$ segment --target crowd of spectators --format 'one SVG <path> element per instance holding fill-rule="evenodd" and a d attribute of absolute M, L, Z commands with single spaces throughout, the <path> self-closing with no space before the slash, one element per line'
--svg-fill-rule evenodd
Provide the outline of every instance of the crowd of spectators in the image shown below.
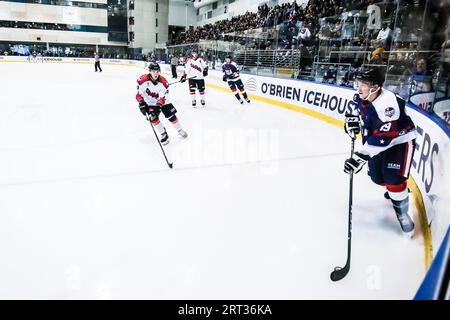
<path fill-rule="evenodd" d="M 307 68 L 311 69 L 314 55 L 327 56 L 331 52 L 336 53 L 330 56 L 329 65 L 321 68 L 324 82 L 337 83 L 349 86 L 361 65 L 372 64 L 386 66 L 390 74 L 411 78 L 419 67 L 419 61 L 425 62 L 427 71 L 425 76 L 415 77 L 423 82 L 432 72 L 432 65 L 428 56 L 424 57 L 416 52 L 422 49 L 417 46 L 420 33 L 417 22 L 423 20 L 426 0 L 309 0 L 307 5 L 299 6 L 296 1 L 270 7 L 266 4 L 260 5 L 257 12 L 251 12 L 195 28 L 191 27 L 188 31 L 175 38 L 175 43 L 194 43 L 200 40 L 222 40 L 240 43 L 245 46 L 247 60 L 253 57 L 248 50 L 287 49 L 296 49 L 303 50 L 300 68 L 305 69 L 305 61 L 309 60 Z M 446 25 L 440 19 L 439 13 L 431 12 L 432 19 L 426 23 L 434 23 L 437 30 L 440 25 Z M 351 67 L 339 67 L 333 63 L 345 63 Z M 263 39 L 253 36 L 255 33 L 267 36 Z M 338 52 L 354 52 L 345 56 Z M 261 62 L 256 60 L 249 63 L 257 65 Z M 339 82 L 338 75 L 344 75 Z M 440 43 L 440 39 L 435 43 Z"/>
<path fill-rule="evenodd" d="M 20 21 L 0 21 L 0 28 L 10 28 L 33 29 L 51 30 L 64 31 L 71 31 L 76 30 L 77 27 L 73 25 L 66 24 L 48 23 L 28 22 Z"/>
<path fill-rule="evenodd" d="M 68 57 L 85 58 L 89 58 L 93 56 L 94 48 L 89 49 L 73 48 L 69 49 L 60 47 L 57 48 L 53 47 L 48 50 L 43 48 L 36 48 L 36 50 L 29 50 L 19 51 L 12 47 L 6 50 L 0 50 L 0 55 L 11 56 L 27 56 L 31 53 L 29 52 L 32 51 L 37 53 L 44 57 Z M 133 57 L 121 50 L 115 49 L 109 49 L 102 50 L 99 54 L 101 58 L 114 59 L 136 59 L 136 57 Z M 147 60 L 147 56 L 146 55 L 142 56 L 142 60 Z M 141 57 L 138 58 L 141 60 Z"/>
<path fill-rule="evenodd" d="M 320 18 L 338 15 L 348 10 L 358 10 L 366 7 L 372 1 L 364 0 L 359 0 L 355 1 L 347 0 L 310 0 L 305 7 L 299 6 L 296 1 L 270 7 L 266 4 L 259 6 L 257 12 L 247 12 L 229 19 L 220 20 L 212 24 L 207 24 L 195 28 L 191 26 L 188 31 L 179 35 L 171 44 L 194 43 L 200 40 L 226 40 L 227 34 L 246 31 L 251 29 L 268 28 L 272 28 L 280 26 L 292 35 L 291 39 L 293 38 L 308 39 L 317 34 L 320 29 L 319 20 Z"/>

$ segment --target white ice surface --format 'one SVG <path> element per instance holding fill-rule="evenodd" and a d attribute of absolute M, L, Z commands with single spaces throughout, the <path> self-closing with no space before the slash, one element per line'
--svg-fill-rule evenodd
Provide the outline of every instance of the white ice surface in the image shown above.
<path fill-rule="evenodd" d="M 178 111 L 180 122 L 190 136 L 187 140 L 180 140 L 170 124 L 163 120 L 171 137 L 167 152 L 175 168 L 168 169 L 149 124 L 138 110 L 135 98 L 136 78 L 145 71 L 137 68 L 103 65 L 104 73 L 94 73 L 92 65 L 0 63 L 0 298 L 81 299 L 399 299 L 411 299 L 425 273 L 423 241 L 419 233 L 413 240 L 403 236 L 389 203 L 381 197 L 384 191 L 372 183 L 364 172 L 354 178 L 353 242 L 351 271 L 345 279 L 337 283 L 330 282 L 329 275 L 334 267 L 345 263 L 347 239 L 348 177 L 342 170 L 344 160 L 350 152 L 349 139 L 341 129 L 302 114 L 254 101 L 249 105 L 240 106 L 231 94 L 208 87 L 206 97 L 208 105 L 206 110 L 192 109 L 186 83 L 171 86 L 171 98 Z"/>

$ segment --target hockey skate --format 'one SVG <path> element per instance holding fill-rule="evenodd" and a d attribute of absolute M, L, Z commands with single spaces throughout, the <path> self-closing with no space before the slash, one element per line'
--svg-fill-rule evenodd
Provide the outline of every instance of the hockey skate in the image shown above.
<path fill-rule="evenodd" d="M 204 109 L 205 106 L 205 100 L 203 99 L 201 99 L 201 104 Z"/>
<path fill-rule="evenodd" d="M 238 100 L 240 104 L 243 104 L 245 102 L 241 99 Z"/>
<path fill-rule="evenodd" d="M 169 142 L 169 137 L 165 129 L 164 131 L 161 135 L 161 137 L 160 141 L 162 145 L 167 145 Z"/>
<path fill-rule="evenodd" d="M 406 213 L 398 215 L 397 213 L 397 217 L 401 226 L 403 232 L 405 232 L 409 237 L 413 237 L 413 236 L 415 225 L 413 221 L 409 215 L 407 214 L 409 213 Z"/>
<path fill-rule="evenodd" d="M 407 234 L 410 237 L 412 237 L 414 232 L 415 225 L 408 213 L 409 203 L 409 197 L 407 197 L 407 198 L 400 201 L 392 200 L 393 207 L 396 213 L 397 218 L 399 222 L 403 232 Z"/>
<path fill-rule="evenodd" d="M 182 129 L 181 129 L 179 130 L 178 131 L 179 135 L 183 138 L 184 138 L 184 139 L 188 137 L 187 133 Z"/>
<path fill-rule="evenodd" d="M 251 102 L 250 99 L 246 98 L 246 102 L 249 103 Z"/>
<path fill-rule="evenodd" d="M 192 105 L 195 109 L 196 105 L 196 100 L 192 100 Z"/>

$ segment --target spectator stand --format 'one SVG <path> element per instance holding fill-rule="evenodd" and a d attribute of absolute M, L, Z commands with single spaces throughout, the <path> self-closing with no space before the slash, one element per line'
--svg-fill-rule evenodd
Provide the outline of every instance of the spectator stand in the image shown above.
<path fill-rule="evenodd" d="M 443 28 L 445 15 L 450 5 L 443 2 L 435 2 L 395 0 L 380 1 L 372 0 L 309 0 L 305 7 L 294 3 L 278 5 L 271 4 L 259 6 L 258 12 L 247 12 L 242 15 L 196 28 L 192 28 L 176 41 L 190 43 L 216 67 L 220 67 L 226 55 L 232 53 L 236 62 L 243 66 L 243 70 L 251 73 L 329 82 L 340 85 L 352 86 L 352 80 L 361 66 L 379 66 L 387 69 L 386 87 L 401 95 L 408 100 L 426 91 L 436 91 L 435 100 L 440 102 L 440 109 L 444 105 L 450 105 L 449 79 L 450 63 L 443 62 L 441 57 L 450 56 L 450 49 L 442 49 L 442 54 L 436 50 L 446 41 L 445 48 L 450 48 L 450 28 Z M 417 70 L 420 58 L 425 58 L 426 72 Z M 185 47 L 181 50 L 186 54 L 190 51 Z M 175 46 L 169 46 L 169 50 L 177 50 Z M 444 117 L 448 117 L 449 110 L 445 111 Z"/>

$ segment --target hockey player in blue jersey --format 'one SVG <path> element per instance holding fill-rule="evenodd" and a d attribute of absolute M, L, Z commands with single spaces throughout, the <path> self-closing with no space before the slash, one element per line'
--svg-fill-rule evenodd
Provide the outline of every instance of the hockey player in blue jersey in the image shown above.
<path fill-rule="evenodd" d="M 225 64 L 222 65 L 222 70 L 224 74 L 223 77 L 223 81 L 228 83 L 230 88 L 235 95 L 235 96 L 242 105 L 244 103 L 240 96 L 240 95 L 236 88 L 238 88 L 246 102 L 251 103 L 245 91 L 244 85 L 241 81 L 238 67 L 236 63 L 232 61 L 232 56 L 227 56 L 225 60 Z"/>
<path fill-rule="evenodd" d="M 354 152 L 351 158 L 345 161 L 344 170 L 347 174 L 351 172 L 358 173 L 368 161 L 368 173 L 373 182 L 386 187 L 385 198 L 390 199 L 403 231 L 412 235 L 414 228 L 414 223 L 408 212 L 409 206 L 409 196 L 407 186 L 407 181 L 414 152 L 416 132 L 415 126 L 411 119 L 405 112 L 405 101 L 386 89 L 381 88 L 384 82 L 385 74 L 380 68 L 374 67 L 359 73 L 357 77 L 358 91 L 354 98 L 357 115 L 346 114 L 345 130 L 353 140 L 359 132 L 362 132 L 362 148 Z"/>

